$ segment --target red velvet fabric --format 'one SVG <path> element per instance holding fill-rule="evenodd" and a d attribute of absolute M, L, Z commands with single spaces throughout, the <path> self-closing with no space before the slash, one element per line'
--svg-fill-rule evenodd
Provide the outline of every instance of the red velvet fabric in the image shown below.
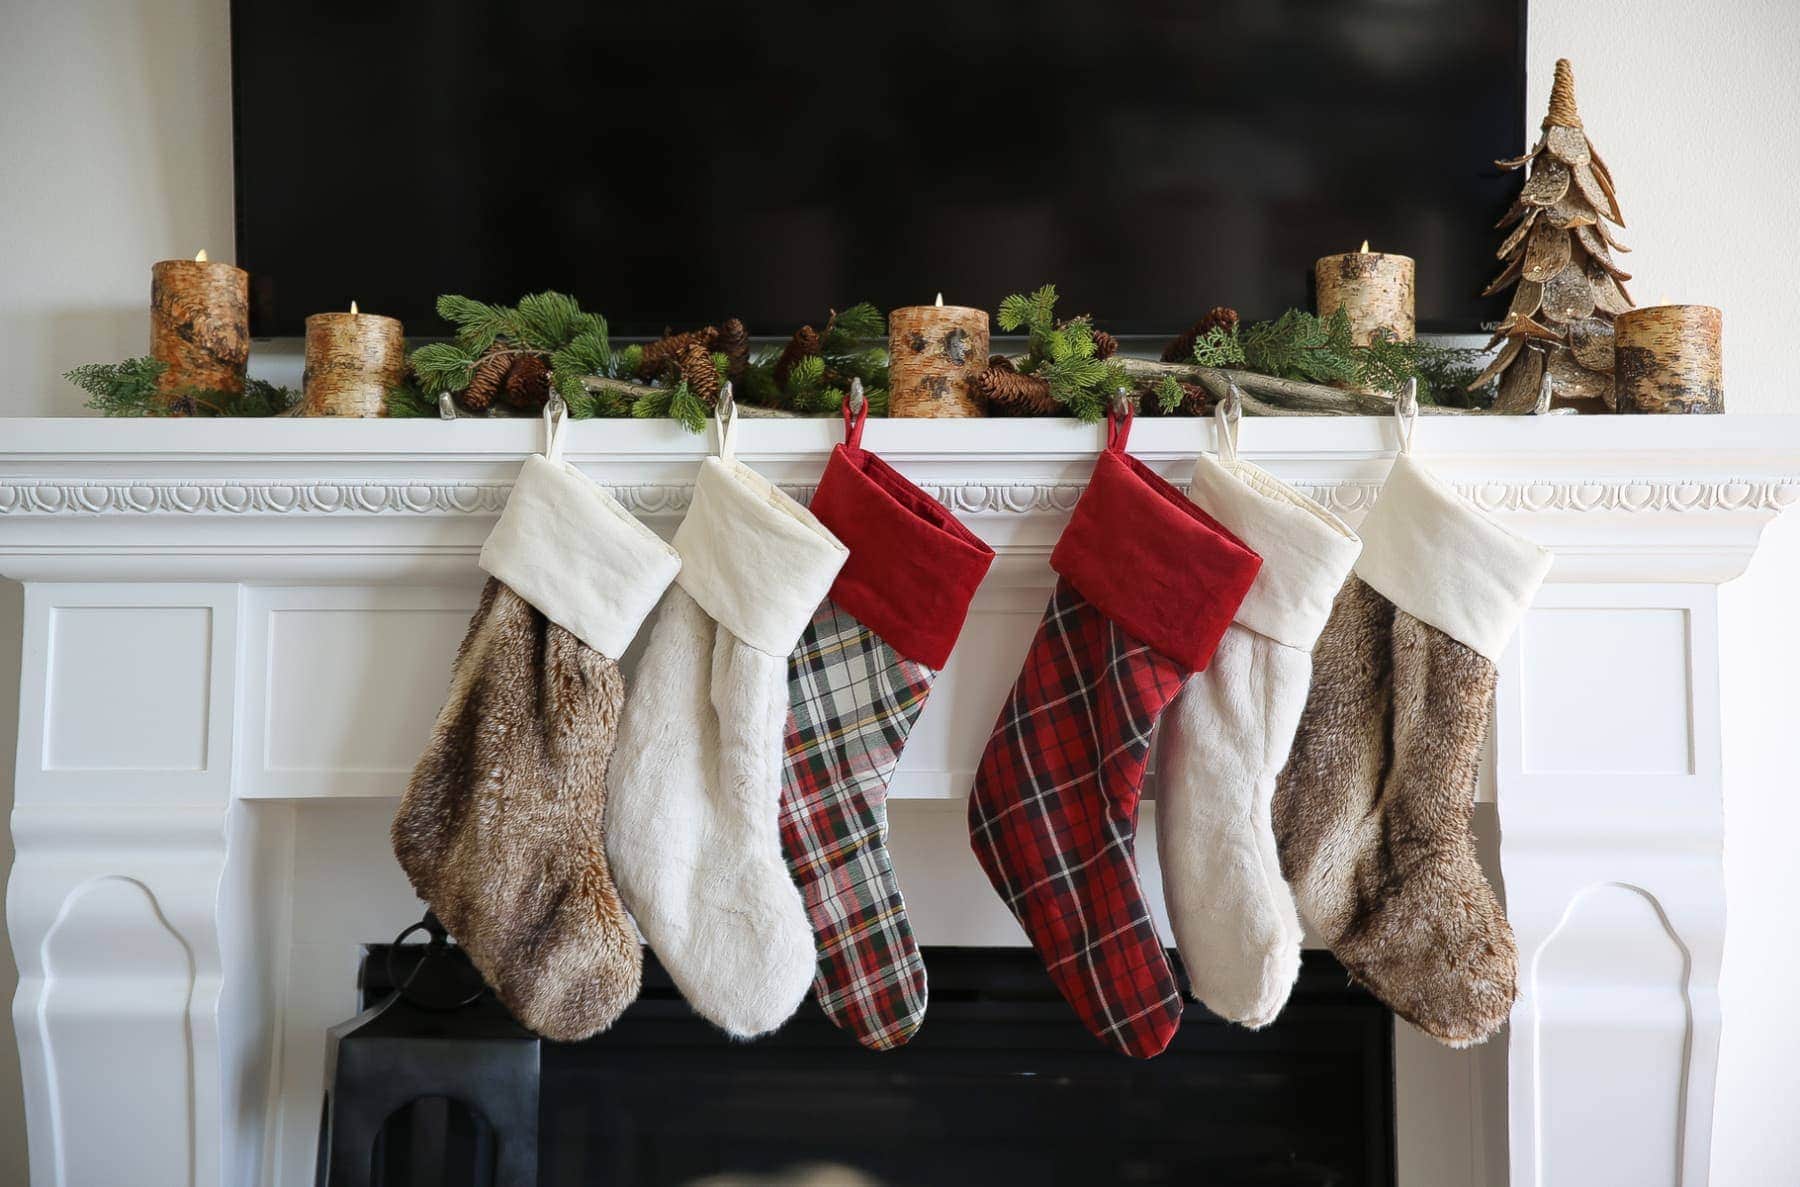
<path fill-rule="evenodd" d="M 1123 431 L 1101 455 L 1090 480 L 1052 554 L 1051 566 L 1104 614 L 1135 637 L 1194 672 L 1204 669 L 1260 569 L 1261 558 L 1188 498 L 1137 459 L 1123 452 Z"/>
<path fill-rule="evenodd" d="M 959 522 L 946 508 L 871 452 L 858 447 L 856 431 L 850 444 L 836 446 L 810 506 L 812 511 L 851 551 L 829 596 L 906 658 L 936 670 L 943 667 L 961 630 L 972 597 L 994 558 L 993 550 Z"/>

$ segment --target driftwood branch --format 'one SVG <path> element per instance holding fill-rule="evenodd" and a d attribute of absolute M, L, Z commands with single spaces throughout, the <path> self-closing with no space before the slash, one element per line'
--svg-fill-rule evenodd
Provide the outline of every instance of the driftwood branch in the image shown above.
<path fill-rule="evenodd" d="M 1224 369 L 1140 359 L 1114 357 L 1133 380 L 1152 387 L 1167 375 L 1201 384 L 1215 400 L 1226 400 L 1231 382 L 1236 382 L 1242 396 L 1242 407 L 1245 415 L 1351 415 L 1374 416 L 1393 414 L 1393 402 L 1385 397 L 1300 381 L 1284 379 L 1238 369 Z M 1423 415 L 1446 415 L 1469 414 L 1476 410 L 1422 404 L 1419 410 Z"/>
<path fill-rule="evenodd" d="M 583 388 L 590 393 L 619 395 L 634 399 L 665 390 L 654 385 L 600 376 L 584 375 L 579 378 Z"/>

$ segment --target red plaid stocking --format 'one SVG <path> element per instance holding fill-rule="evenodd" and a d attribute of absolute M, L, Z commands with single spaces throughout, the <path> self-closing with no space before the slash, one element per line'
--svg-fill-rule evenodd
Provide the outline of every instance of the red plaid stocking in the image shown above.
<path fill-rule="evenodd" d="M 1061 579 L 978 769 L 969 809 L 971 841 L 978 860 L 1033 942 L 1059 990 L 1094 1034 L 1126 1054 L 1144 1058 L 1162 1051 L 1174 1034 L 1182 1008 L 1177 986 L 1139 883 L 1134 851 L 1138 803 L 1152 729 L 1188 674 L 1203 669 L 1260 568 L 1259 558 L 1163 479 L 1123 452 L 1129 417 L 1114 432 L 1051 560 Z"/>
<path fill-rule="evenodd" d="M 849 419 L 848 443 L 835 450 L 812 504 L 813 513 L 852 550 L 849 559 L 790 659 L 790 703 L 781 811 L 782 848 L 811 920 L 820 957 L 814 991 L 827 1016 L 878 1051 L 904 1044 L 924 1021 L 927 979 L 885 843 L 887 788 L 912 727 L 964 621 L 970 599 L 992 560 L 992 551 L 958 523 L 947 510 L 860 446 L 861 414 Z"/>

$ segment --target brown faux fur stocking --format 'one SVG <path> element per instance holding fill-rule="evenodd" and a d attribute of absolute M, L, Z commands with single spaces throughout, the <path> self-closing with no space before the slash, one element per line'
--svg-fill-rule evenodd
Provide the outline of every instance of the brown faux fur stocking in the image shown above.
<path fill-rule="evenodd" d="M 1469 828 L 1479 761 L 1490 719 L 1497 672 L 1491 659 L 1402 610 L 1354 574 L 1340 593 L 1313 656 L 1313 682 L 1296 739 L 1273 800 L 1274 824 L 1283 870 L 1304 913 L 1347 969 L 1400 1016 L 1447 1044 L 1462 1046 L 1485 1040 L 1506 1021 L 1516 994 L 1517 955 L 1511 929 L 1476 860 Z"/>
<path fill-rule="evenodd" d="M 573 1041 L 607 1027 L 639 993 L 641 946 L 608 872 L 603 833 L 606 776 L 625 690 L 617 663 L 548 619 L 499 579 L 489 579 L 456 660 L 450 692 L 392 825 L 393 848 L 419 896 L 429 904 L 519 1021 L 550 1038 Z"/>

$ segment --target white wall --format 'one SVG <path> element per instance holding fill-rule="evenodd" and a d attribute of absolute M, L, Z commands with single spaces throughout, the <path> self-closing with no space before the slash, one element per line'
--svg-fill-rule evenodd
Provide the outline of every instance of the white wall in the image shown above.
<path fill-rule="evenodd" d="M 59 378 L 70 366 L 148 352 L 149 264 L 206 247 L 215 258 L 232 258 L 233 218 L 227 0 L 25 0 L 7 5 L 7 27 L 0 49 L 0 304 L 0 415 L 63 415 L 81 412 L 81 396 Z"/>
<path fill-rule="evenodd" d="M 0 57 L 0 415 L 78 415 L 81 398 L 58 377 L 74 364 L 142 353 L 147 347 L 149 264 L 205 246 L 218 259 L 232 256 L 232 197 L 226 0 L 13 0 Z M 1800 287 L 1792 278 L 1800 231 L 1790 211 L 1800 187 L 1800 138 L 1792 130 L 1800 109 L 1800 5 L 1786 0 L 1535 0 L 1529 22 L 1529 89 L 1534 133 L 1556 56 L 1574 61 L 1581 110 L 1619 182 L 1638 300 L 1705 301 L 1725 308 L 1728 405 L 1743 412 L 1800 412 L 1800 400 L 1787 383 L 1793 326 L 1800 325 Z M 1776 804 L 1729 802 L 1727 873 L 1732 899 L 1725 972 L 1726 1022 L 1715 1167 L 1720 1185 L 1777 1181 L 1800 1157 L 1800 1139 L 1788 1122 L 1800 1062 L 1787 986 L 1770 978 L 1795 972 L 1776 947 L 1788 944 L 1781 908 L 1797 896 L 1790 854 L 1768 842 L 1793 836 L 1773 829 Z M 9 1032 L 0 1026 L 0 1182 L 23 1182 L 16 1062 Z M 17 589 L 0 588 L 0 723 L 16 721 Z M 0 725 L 0 809 L 11 810 L 11 725 Z M 0 955 L 0 1000 L 12 996 L 10 959 Z M 1511 144 L 1492 146 L 1496 157 L 1519 150 Z M 1767 714 L 1750 721 L 1786 728 Z"/>

